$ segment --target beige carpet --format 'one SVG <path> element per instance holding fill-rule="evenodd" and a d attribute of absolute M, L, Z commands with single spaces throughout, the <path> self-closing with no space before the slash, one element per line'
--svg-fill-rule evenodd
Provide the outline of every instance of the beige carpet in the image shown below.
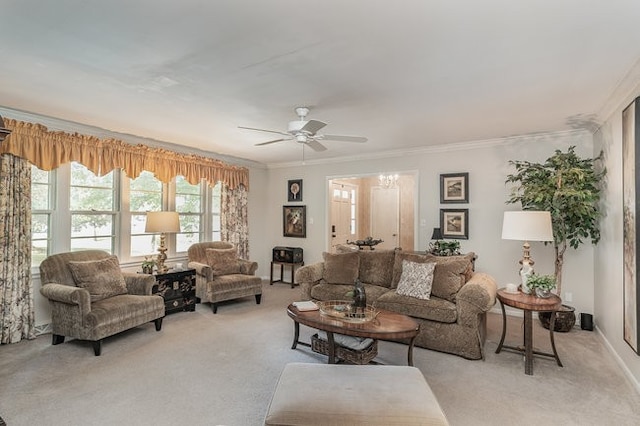
<path fill-rule="evenodd" d="M 261 425 L 280 371 L 287 362 L 325 363 L 326 358 L 307 349 L 290 350 L 294 325 L 285 312 L 286 305 L 298 298 L 299 290 L 282 284 L 264 285 L 263 303 L 257 306 L 253 297 L 221 305 L 214 316 L 209 305 L 198 305 L 195 313 L 178 313 L 166 317 L 160 333 L 149 324 L 107 339 L 103 345 L 103 356 L 95 357 L 90 343 L 73 341 L 53 347 L 49 335 L 12 345 L 0 345 L 0 415 L 9 426 L 32 425 L 109 425 L 122 424 L 151 425 Z M 567 334 L 556 334 L 556 343 L 565 368 L 558 367 L 553 360 L 536 357 L 533 376 L 525 376 L 522 355 L 506 352 L 494 354 L 501 328 L 501 316 L 491 314 L 485 361 L 469 361 L 459 357 L 415 348 L 414 363 L 424 374 L 452 425 L 640 425 L 640 397 L 611 357 L 595 332 L 575 330 Z M 381 341 L 378 362 L 405 365 L 407 346 Z M 535 345 L 544 351 L 549 348 L 547 331 L 539 327 L 536 321 Z M 520 340 L 520 320 L 510 317 L 510 338 Z M 301 326 L 301 337 L 308 340 L 313 331 Z"/>

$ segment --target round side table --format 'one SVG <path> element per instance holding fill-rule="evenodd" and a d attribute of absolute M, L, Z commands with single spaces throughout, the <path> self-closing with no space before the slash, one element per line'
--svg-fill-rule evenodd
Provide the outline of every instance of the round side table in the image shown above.
<path fill-rule="evenodd" d="M 503 348 L 517 351 L 525 354 L 525 374 L 529 375 L 533 375 L 533 354 L 555 358 L 558 366 L 563 366 L 557 353 L 555 345 L 553 332 L 555 324 L 556 312 L 560 310 L 562 305 L 561 299 L 557 296 L 552 294 L 549 298 L 541 298 L 520 292 L 514 293 L 508 293 L 504 287 L 497 291 L 497 297 L 501 305 L 503 320 L 503 324 L 502 335 L 496 353 L 500 353 Z M 550 325 L 550 340 L 553 353 L 540 352 L 533 349 L 532 311 L 541 312 L 551 312 Z M 506 330 L 506 320 L 505 305 L 515 308 L 520 309 L 524 311 L 524 346 L 510 346 L 504 345 Z"/>

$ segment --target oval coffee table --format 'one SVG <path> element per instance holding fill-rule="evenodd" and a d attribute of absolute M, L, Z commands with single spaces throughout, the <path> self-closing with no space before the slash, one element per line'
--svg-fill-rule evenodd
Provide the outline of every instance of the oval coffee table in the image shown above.
<path fill-rule="evenodd" d="M 408 354 L 408 365 L 413 367 L 413 348 L 415 339 L 419 331 L 419 324 L 408 316 L 377 308 L 378 313 L 375 319 L 367 322 L 355 323 L 340 320 L 340 319 L 322 314 L 319 310 L 311 311 L 300 311 L 291 303 L 287 308 L 287 315 L 294 320 L 294 337 L 292 349 L 296 349 L 297 344 L 311 346 L 307 343 L 299 341 L 299 324 L 327 332 L 329 351 L 329 364 L 334 364 L 336 360 L 335 351 L 334 333 L 357 337 L 368 338 L 376 340 L 397 341 L 409 339 Z"/>

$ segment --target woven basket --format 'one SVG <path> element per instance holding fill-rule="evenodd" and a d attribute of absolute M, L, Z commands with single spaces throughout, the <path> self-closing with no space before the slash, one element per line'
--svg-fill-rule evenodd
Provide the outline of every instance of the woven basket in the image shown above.
<path fill-rule="evenodd" d="M 335 355 L 337 359 L 354 364 L 358 364 L 360 365 L 367 364 L 377 356 L 377 340 L 374 340 L 373 343 L 363 350 L 355 350 L 338 345 L 335 348 Z M 328 341 L 320 338 L 317 333 L 311 336 L 311 345 L 312 351 L 325 355 L 329 355 L 329 346 Z"/>

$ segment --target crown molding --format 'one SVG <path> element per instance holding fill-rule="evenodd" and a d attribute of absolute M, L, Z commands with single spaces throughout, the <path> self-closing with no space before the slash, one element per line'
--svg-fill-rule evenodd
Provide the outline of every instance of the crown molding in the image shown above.
<path fill-rule="evenodd" d="M 495 146 L 534 141 L 538 139 L 577 137 L 581 137 L 586 134 L 591 135 L 592 133 L 585 129 L 573 129 L 553 132 L 540 132 L 482 140 L 432 145 L 414 148 L 384 151 L 363 155 L 349 156 L 291 162 L 275 163 L 266 164 L 268 169 L 276 169 L 316 165 L 331 164 L 394 158 L 455 151 L 464 151 L 476 149 L 482 149 Z"/>

